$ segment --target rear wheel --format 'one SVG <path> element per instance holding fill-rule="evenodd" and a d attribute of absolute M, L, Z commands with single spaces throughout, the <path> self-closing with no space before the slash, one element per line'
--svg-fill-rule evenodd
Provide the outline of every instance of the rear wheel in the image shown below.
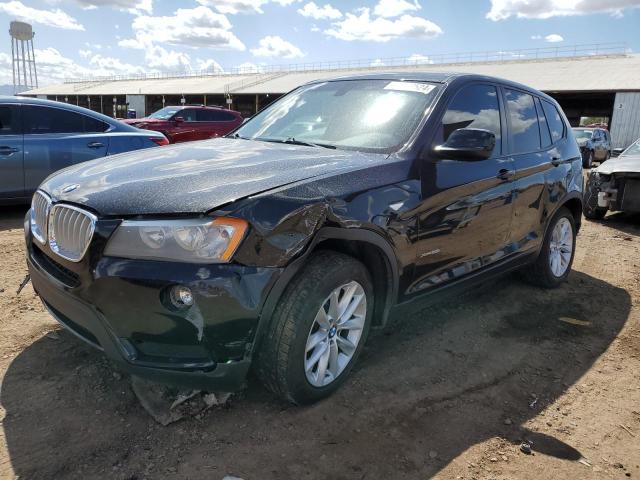
<path fill-rule="evenodd" d="M 369 330 L 374 302 L 372 283 L 368 272 L 364 265 L 352 257 L 335 252 L 323 251 L 313 255 L 304 269 L 286 290 L 276 309 L 267 333 L 262 342 L 258 355 L 256 369 L 265 386 L 286 400 L 299 404 L 311 403 L 332 394 L 345 380 L 361 352 Z"/>
<path fill-rule="evenodd" d="M 586 150 L 588 151 L 584 152 L 582 156 L 583 168 L 588 169 L 592 167 L 594 157 L 594 153 L 593 150 Z"/>
<path fill-rule="evenodd" d="M 555 288 L 565 281 L 570 273 L 575 251 L 576 235 L 575 219 L 570 211 L 563 206 L 551 220 L 546 234 L 541 251 L 536 261 L 526 273 L 526 277 L 534 284 L 547 288 Z"/>

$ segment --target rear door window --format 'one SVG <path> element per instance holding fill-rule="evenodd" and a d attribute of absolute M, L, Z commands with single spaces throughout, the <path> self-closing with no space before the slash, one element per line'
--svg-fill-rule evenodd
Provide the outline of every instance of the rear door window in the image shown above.
<path fill-rule="evenodd" d="M 235 120 L 235 116 L 232 114 L 227 112 L 216 110 L 198 110 L 197 115 L 198 121 L 218 122 L 231 121 Z"/>
<path fill-rule="evenodd" d="M 541 141 L 536 109 L 533 96 L 527 93 L 509 89 L 505 89 L 505 94 L 511 134 L 511 149 L 514 154 L 533 152 L 541 149 Z"/>
<path fill-rule="evenodd" d="M 57 108 L 38 106 L 25 106 L 24 131 L 25 134 L 49 134 L 72 133 L 97 133 L 106 131 L 110 126 L 106 123 L 79 113 Z"/>
<path fill-rule="evenodd" d="M 15 105 L 2 105 L 0 108 L 0 135 L 17 135 L 21 134 L 20 115 L 19 106 Z"/>
<path fill-rule="evenodd" d="M 496 145 L 492 156 L 499 156 L 501 152 L 501 133 L 500 110 L 496 86 L 482 84 L 463 87 L 455 96 L 442 119 L 442 144 L 446 141 L 453 131 L 463 128 L 472 128 L 488 130 L 494 133 L 496 137 Z"/>
<path fill-rule="evenodd" d="M 554 143 L 563 138 L 565 134 L 565 125 L 560 114 L 555 106 L 546 100 L 541 101 L 543 107 L 552 138 L 552 140 Z"/>

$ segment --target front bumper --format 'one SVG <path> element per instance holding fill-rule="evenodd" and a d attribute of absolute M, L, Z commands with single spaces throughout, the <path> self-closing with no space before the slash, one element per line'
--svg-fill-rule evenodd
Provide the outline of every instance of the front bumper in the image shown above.
<path fill-rule="evenodd" d="M 599 208 L 606 208 L 613 211 L 640 212 L 640 173 L 632 172 L 619 172 L 609 175 L 601 175 L 597 172 L 592 172 L 587 185 L 587 193 L 597 198 L 597 204 Z"/>
<path fill-rule="evenodd" d="M 234 391 L 242 387 L 250 365 L 252 346 L 263 305 L 271 288 L 282 270 L 274 268 L 259 268 L 228 264 L 222 265 L 189 265 L 176 263 L 134 260 L 103 257 L 102 251 L 110 234 L 116 229 L 117 223 L 99 221 L 93 241 L 84 259 L 78 263 L 69 262 L 32 240 L 29 225 L 25 222 L 27 262 L 34 289 L 56 320 L 81 339 L 101 350 L 125 371 L 160 382 L 205 390 Z M 178 311 L 166 303 L 166 291 L 174 285 L 188 286 L 194 294 L 195 304 L 188 310 Z"/>

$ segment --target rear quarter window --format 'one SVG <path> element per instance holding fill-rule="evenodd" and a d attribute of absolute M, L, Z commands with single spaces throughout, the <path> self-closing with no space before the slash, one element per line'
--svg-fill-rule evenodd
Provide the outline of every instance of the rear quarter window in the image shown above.
<path fill-rule="evenodd" d="M 566 129 L 564 122 L 561 115 L 555 106 L 546 100 L 541 101 L 543 107 L 553 142 L 555 143 L 564 137 Z"/>

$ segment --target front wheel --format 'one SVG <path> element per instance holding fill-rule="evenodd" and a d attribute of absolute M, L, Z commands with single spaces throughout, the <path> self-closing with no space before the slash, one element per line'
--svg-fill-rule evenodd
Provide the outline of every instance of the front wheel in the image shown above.
<path fill-rule="evenodd" d="M 585 152 L 583 152 L 582 158 L 583 168 L 588 169 L 592 168 L 592 166 L 594 158 L 594 154 L 593 150 L 588 150 Z"/>
<path fill-rule="evenodd" d="M 368 272 L 362 263 L 350 256 L 335 252 L 322 251 L 313 255 L 302 271 L 287 288 L 276 309 L 267 333 L 260 346 L 256 366 L 257 373 L 266 387 L 284 399 L 297 404 L 309 404 L 330 395 L 344 382 L 356 361 L 364 345 L 370 326 L 374 303 L 372 283 Z"/>
<path fill-rule="evenodd" d="M 526 273 L 527 278 L 533 283 L 546 288 L 555 288 L 565 281 L 570 273 L 575 251 L 576 235 L 575 219 L 572 214 L 566 207 L 562 207 L 551 220 L 538 258 Z"/>

